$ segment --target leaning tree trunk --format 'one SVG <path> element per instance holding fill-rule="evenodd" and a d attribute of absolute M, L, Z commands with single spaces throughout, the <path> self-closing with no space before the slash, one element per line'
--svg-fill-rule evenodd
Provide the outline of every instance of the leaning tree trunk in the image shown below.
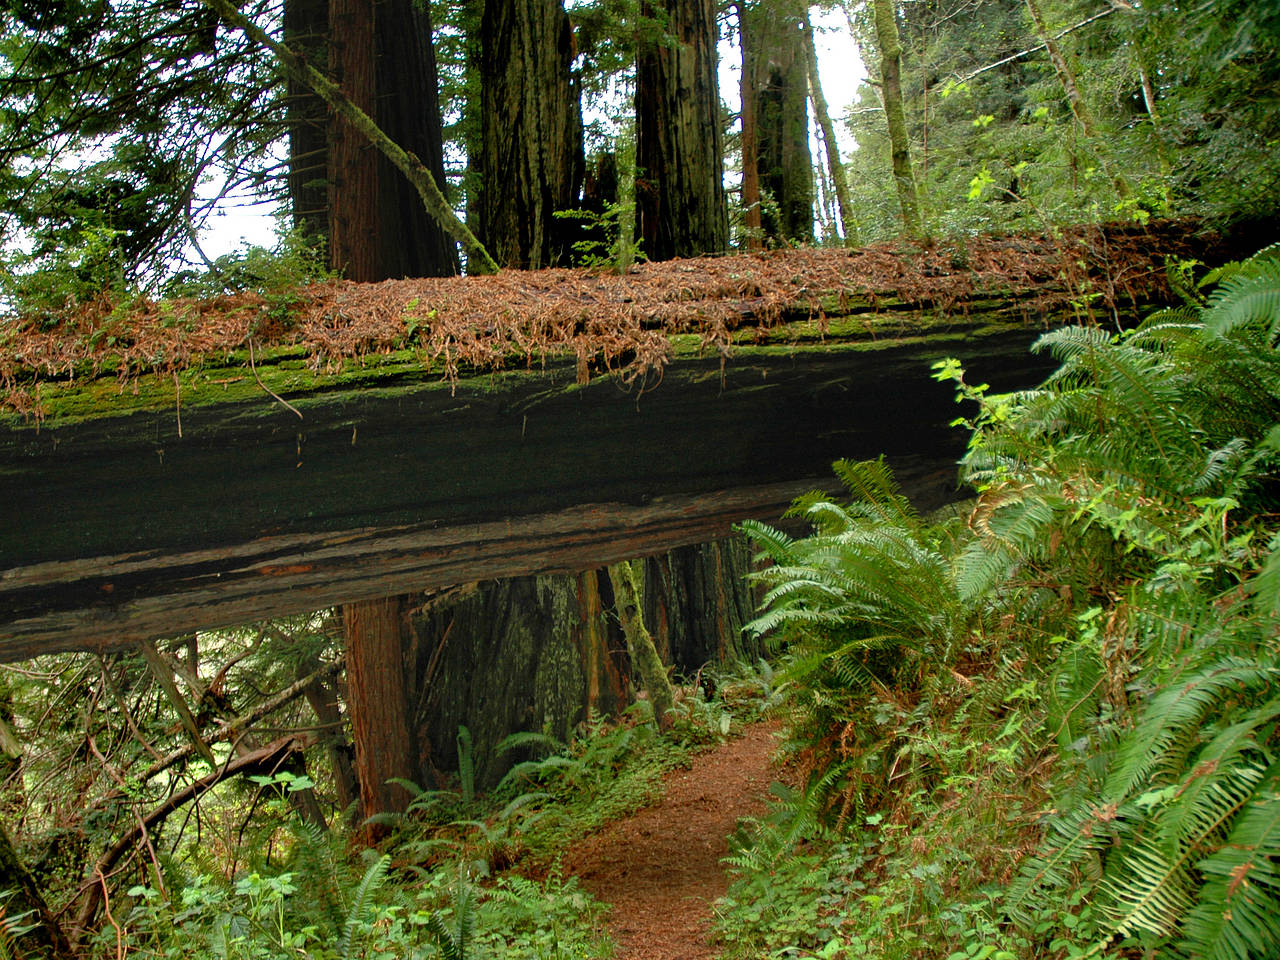
<path fill-rule="evenodd" d="M 479 237 L 499 264 L 531 269 L 569 261 L 575 221 L 555 218 L 554 212 L 576 208 L 583 174 L 582 128 L 578 92 L 570 71 L 575 51 L 571 28 L 561 0 L 485 0 L 480 32 L 481 150 L 470 162 L 479 169 Z"/>
<path fill-rule="evenodd" d="M 745 7 L 749 27 L 743 53 L 743 86 L 752 103 L 743 108 L 754 117 L 758 175 L 762 192 L 767 192 L 773 202 L 762 215 L 765 237 L 797 242 L 813 241 L 814 185 L 807 110 L 809 65 L 804 46 L 803 7 L 801 0 L 768 0 Z"/>
<path fill-rule="evenodd" d="M 857 230 L 845 172 L 828 106 L 820 81 L 815 41 L 807 4 L 802 6 L 803 14 L 803 28 L 805 51 L 808 64 L 809 91 L 817 122 L 823 138 L 830 180 L 836 196 L 840 223 L 846 246 L 852 246 L 857 243 Z"/>
<path fill-rule="evenodd" d="M 25 934 L 13 940 L 19 956 L 36 955 L 70 959 L 75 956 L 69 941 L 13 847 L 7 833 L 0 823 L 0 890 L 10 894 L 3 907 L 4 915 L 11 917 L 28 914 L 20 923 L 31 928 Z"/>
<path fill-rule="evenodd" d="M 873 0 L 873 7 L 876 41 L 881 61 L 881 93 L 888 126 L 893 176 L 898 195 L 904 232 L 907 236 L 920 236 L 923 231 L 917 186 L 912 166 L 901 84 L 901 52 L 894 0 Z"/>
<path fill-rule="evenodd" d="M 389 783 L 392 778 L 419 781 L 420 775 L 410 732 L 404 677 L 404 647 L 409 624 L 403 597 L 359 601 L 344 606 L 347 659 L 348 694 L 363 817 L 406 811 L 410 797 L 405 788 Z M 367 832 L 368 839 L 377 839 L 387 828 L 373 824 Z"/>
<path fill-rule="evenodd" d="M 1024 0 L 1037 36 L 1047 51 L 1072 113 L 1086 140 L 1097 155 L 1113 184 L 1118 196 L 1122 199 L 1129 197 L 1132 191 L 1125 177 L 1116 168 L 1106 143 L 1099 135 L 1096 123 L 1085 99 L 1074 71 L 1056 40 L 1050 33 L 1037 0 Z"/>
<path fill-rule="evenodd" d="M 667 36 L 642 42 L 637 59 L 636 100 L 637 132 L 637 206 L 644 253 L 653 261 L 723 252 L 728 248 L 727 206 L 723 184 L 723 136 L 718 87 L 716 46 L 718 35 L 715 4 L 710 0 L 646 0 L 642 5 L 642 15 L 665 21 Z"/>
<path fill-rule="evenodd" d="M 652 638 L 645 626 L 641 593 L 636 581 L 635 570 L 629 562 L 624 561 L 611 565 L 608 570 L 614 593 L 615 608 L 626 642 L 632 665 L 639 676 L 650 701 L 658 728 L 662 730 L 670 729 L 673 721 L 674 693 L 664 664 L 657 651 Z"/>

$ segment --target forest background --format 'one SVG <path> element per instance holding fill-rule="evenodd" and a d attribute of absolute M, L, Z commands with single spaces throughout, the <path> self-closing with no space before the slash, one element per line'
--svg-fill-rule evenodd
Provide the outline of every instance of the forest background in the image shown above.
<path fill-rule="evenodd" d="M 109 320 L 155 298 L 282 291 L 338 273 L 353 281 L 572 264 L 623 271 L 634 261 L 808 244 L 919 243 L 992 231 L 1035 231 L 1176 217 L 1261 236 L 1276 212 L 1280 9 L 1267 3 L 1026 0 L 878 0 L 840 8 L 872 77 L 833 119 L 812 67 L 808 7 L 781 1 L 562 4 L 529 0 L 481 3 L 8 0 L 0 49 L 0 244 L 6 386 L 23 375 L 16 345 L 32 329 L 109 346 Z M 759 525 L 749 532 L 774 564 L 751 581 L 766 592 L 762 617 L 711 646 L 750 664 L 764 636 L 776 639 L 802 789 L 781 789 L 774 816 L 738 837 L 739 884 L 721 907 L 723 947 L 742 956 L 1275 956 L 1280 943 L 1277 796 L 1275 438 L 1280 271 L 1267 253 L 1222 273 L 1171 262 L 1170 278 L 1187 303 L 1118 338 L 1081 304 L 1085 324 L 1045 339 L 1065 367 L 1042 390 L 994 398 L 952 364 L 938 369 L 966 401 L 973 439 L 964 474 L 980 495 L 967 524 L 917 518 L 877 465 L 840 465 L 852 501 L 804 500 L 815 534 L 795 540 Z M 168 640 L 125 654 L 66 656 L 3 668 L 0 741 L 5 756 L 2 949 L 15 955 L 420 956 L 593 956 L 603 951 L 586 898 L 564 877 L 493 879 L 506 864 L 643 797 L 654 771 L 732 727 L 726 690 L 753 704 L 781 700 L 773 665 L 722 665 L 718 700 L 699 684 L 663 713 L 662 677 L 620 639 L 650 697 L 615 729 L 566 710 L 555 728 L 517 730 L 501 763 L 497 729 L 425 734 L 434 664 L 406 645 L 472 619 L 479 637 L 501 616 L 561 632 L 566 586 L 531 579 Z M 223 199 L 249 193 L 287 210 L 277 245 L 205 258 L 196 241 Z M 743 58 L 737 116 L 721 101 L 717 51 L 734 34 Z M 603 610 L 629 589 L 630 567 L 571 578 Z M 367 716 L 399 697 L 392 745 L 373 747 Z M 721 564 L 738 543 L 659 562 Z M 693 676 L 711 655 L 706 649 L 666 656 Z M 375 663 L 405 663 L 409 677 L 359 672 Z M 830 151 L 842 121 L 858 148 Z M 810 102 L 824 150 L 809 141 Z M 610 707 L 625 713 L 629 678 Z"/>

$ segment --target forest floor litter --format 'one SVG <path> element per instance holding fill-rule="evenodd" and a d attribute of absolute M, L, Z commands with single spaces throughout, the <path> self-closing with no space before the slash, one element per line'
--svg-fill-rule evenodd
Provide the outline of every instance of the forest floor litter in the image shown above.
<path fill-rule="evenodd" d="M 771 760 L 777 747 L 777 723 L 765 722 L 748 726 L 742 736 L 694 757 L 690 766 L 667 775 L 663 799 L 573 845 L 561 857 L 560 868 L 565 876 L 577 876 L 585 889 L 612 907 L 609 926 L 618 948 L 615 960 L 711 960 L 720 954 L 711 941 L 712 905 L 728 889 L 728 877 L 722 860 L 728 853 L 728 838 L 740 819 L 764 814 L 769 784 L 778 777 Z"/>

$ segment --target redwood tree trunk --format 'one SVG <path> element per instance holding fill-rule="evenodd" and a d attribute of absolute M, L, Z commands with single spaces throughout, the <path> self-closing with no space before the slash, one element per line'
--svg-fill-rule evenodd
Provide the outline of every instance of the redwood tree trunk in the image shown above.
<path fill-rule="evenodd" d="M 812 242 L 814 186 L 807 117 L 808 71 L 801 0 L 770 0 L 745 7 L 749 26 L 748 43 L 744 48 L 744 89 L 753 101 L 750 110 L 755 122 L 759 188 L 774 201 L 761 212 L 765 236 L 795 242 Z"/>
<path fill-rule="evenodd" d="M 429 4 L 415 0 L 381 0 L 376 5 L 376 57 L 375 121 L 395 142 L 418 157 L 426 165 L 440 189 L 447 195 L 448 185 L 444 170 L 442 116 L 438 93 L 438 76 L 432 36 L 432 24 Z M 427 213 L 413 185 L 394 166 L 389 159 L 379 153 L 377 167 L 377 273 L 383 278 L 455 275 L 460 270 L 456 245 L 438 222 Z"/>
<path fill-rule="evenodd" d="M 761 654 L 761 644 L 743 637 L 742 627 L 754 617 L 756 600 L 744 577 L 750 568 L 750 547 L 744 538 L 738 537 L 684 547 L 645 560 L 644 593 L 644 618 L 660 654 L 680 676 L 691 677 L 707 665 L 716 666 L 737 661 L 754 662 Z"/>
<path fill-rule="evenodd" d="M 568 262 L 575 221 L 554 218 L 555 211 L 576 208 L 583 175 L 582 131 L 578 90 L 570 73 L 574 54 L 571 27 L 561 0 L 485 0 L 480 32 L 481 150 L 471 161 L 479 170 L 479 238 L 499 265 L 532 268 Z"/>
<path fill-rule="evenodd" d="M 447 185 L 443 170 L 442 129 L 429 10 L 409 0 L 329 0 L 329 63 L 331 73 L 349 99 L 372 118 L 394 143 L 419 157 L 443 192 Z M 458 272 L 457 249 L 440 224 L 427 213 L 413 185 L 365 137 L 340 118 L 330 120 L 328 180 L 328 230 L 330 265 L 352 280 L 372 281 L 409 276 L 449 275 Z"/>
<path fill-rule="evenodd" d="M 757 103 L 753 93 L 753 83 L 748 66 L 749 53 L 754 43 L 745 0 L 739 0 L 736 7 L 739 30 L 739 41 L 742 61 L 740 74 L 742 199 L 746 250 L 760 250 L 763 246 L 763 229 L 759 167 Z"/>
<path fill-rule="evenodd" d="M 328 180 L 329 250 L 331 268 L 343 271 L 347 279 L 365 281 L 384 279 L 379 268 L 377 234 L 378 154 L 366 139 L 343 119 L 335 117 L 330 121 L 330 168 Z M 330 34 L 329 63 L 331 75 L 351 102 L 371 117 L 375 114 L 376 68 L 376 32 L 372 0 L 330 0 Z"/>
<path fill-rule="evenodd" d="M 727 205 L 722 180 L 723 149 L 716 53 L 717 36 L 716 5 L 710 0 L 651 0 L 642 4 L 642 14 L 666 21 L 667 38 L 644 41 L 637 57 L 636 105 L 637 125 L 637 205 L 644 252 L 652 261 L 724 252 L 728 245 Z"/>
<path fill-rule="evenodd" d="M 393 777 L 417 782 L 419 774 L 409 729 L 402 646 L 409 626 L 404 600 L 398 597 L 356 602 L 343 607 L 347 654 L 348 694 L 363 817 L 406 810 L 410 797 L 406 790 L 387 782 Z M 373 826 L 367 831 L 371 840 L 384 833 L 386 828 Z"/>

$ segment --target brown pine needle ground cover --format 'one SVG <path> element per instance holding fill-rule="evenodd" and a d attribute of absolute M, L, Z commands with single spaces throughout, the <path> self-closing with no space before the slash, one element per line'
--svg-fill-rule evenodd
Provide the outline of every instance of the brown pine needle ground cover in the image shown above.
<path fill-rule="evenodd" d="M 1146 227 L 1083 228 L 1050 234 L 982 237 L 918 247 L 887 243 L 855 250 L 800 249 L 638 265 L 625 275 L 575 269 L 509 270 L 495 276 L 395 280 L 379 283 L 327 282 L 269 294 L 243 293 L 213 298 L 115 303 L 107 298 L 70 306 L 58 315 L 0 317 L 0 408 L 40 417 L 39 384 L 111 375 L 126 381 L 149 372 L 168 379 L 210 361 L 250 367 L 271 351 L 289 347 L 303 351 L 316 372 L 333 372 L 349 362 L 411 349 L 423 367 L 455 380 L 461 371 L 536 365 L 553 357 L 575 357 L 580 382 L 593 372 L 610 371 L 629 381 L 659 374 L 672 355 L 672 335 L 693 335 L 700 349 L 728 355 L 736 338 L 764 339 L 770 329 L 794 320 L 825 320 L 828 312 L 874 312 L 887 304 L 960 316 L 975 298 L 1009 298 L 1030 318 L 1088 300 L 1103 315 L 1126 303 L 1167 299 L 1166 256 L 1203 257 L 1208 242 L 1184 222 L 1164 222 Z"/>

